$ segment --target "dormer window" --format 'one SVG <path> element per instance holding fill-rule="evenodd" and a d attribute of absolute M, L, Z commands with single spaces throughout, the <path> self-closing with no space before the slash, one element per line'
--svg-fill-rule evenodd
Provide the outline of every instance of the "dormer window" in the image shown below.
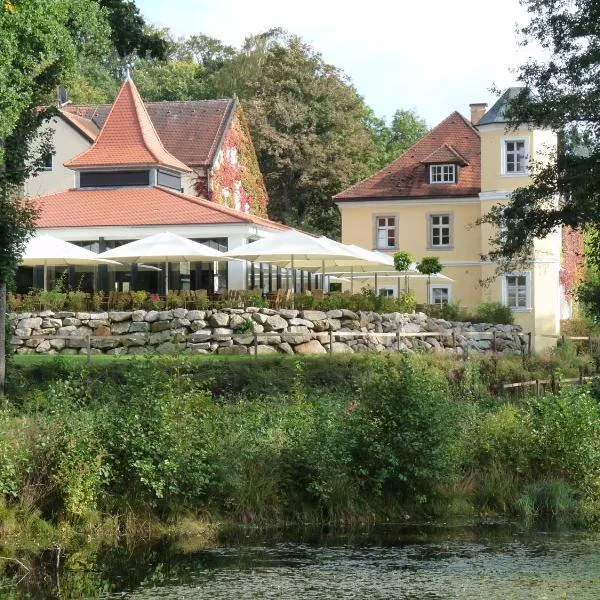
<path fill-rule="evenodd" d="M 430 183 L 435 184 L 451 184 L 456 183 L 456 165 L 452 164 L 442 164 L 438 165 L 430 165 Z"/>

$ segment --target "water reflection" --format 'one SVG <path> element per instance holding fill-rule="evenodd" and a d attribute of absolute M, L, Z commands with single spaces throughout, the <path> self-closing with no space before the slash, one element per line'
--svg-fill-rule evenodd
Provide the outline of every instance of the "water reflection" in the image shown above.
<path fill-rule="evenodd" d="M 19 566 L 12 566 L 0 586 L 0 598 L 96 598 L 175 599 L 198 598 L 311 598 L 326 599 L 351 598 L 372 600 L 385 598 L 418 599 L 519 599 L 600 598 L 600 538 L 590 534 L 561 532 L 524 532 L 516 528 L 490 526 L 413 528 L 387 527 L 341 534 L 310 531 L 296 532 L 290 531 L 251 536 L 243 529 L 219 546 L 194 552 L 185 552 L 172 545 L 163 543 L 149 548 L 104 548 L 94 556 L 77 553 L 65 557 L 60 570 L 56 572 L 53 552 L 40 555 L 31 573 L 18 584 Z"/>

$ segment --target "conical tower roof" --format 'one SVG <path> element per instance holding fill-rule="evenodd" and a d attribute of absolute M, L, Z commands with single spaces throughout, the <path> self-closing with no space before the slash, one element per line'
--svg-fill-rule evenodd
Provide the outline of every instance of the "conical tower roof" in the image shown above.
<path fill-rule="evenodd" d="M 134 82 L 128 77 L 123 83 L 101 130 L 92 146 L 64 164 L 72 169 L 100 167 L 153 166 L 163 166 L 182 172 L 188 172 L 192 170 L 168 152 L 164 147 L 154 127 Z"/>

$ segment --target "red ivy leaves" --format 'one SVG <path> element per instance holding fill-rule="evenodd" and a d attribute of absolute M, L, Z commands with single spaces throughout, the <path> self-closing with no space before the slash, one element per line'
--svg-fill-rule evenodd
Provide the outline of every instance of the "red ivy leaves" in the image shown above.
<path fill-rule="evenodd" d="M 562 257 L 560 275 L 560 282 L 564 288 L 566 298 L 572 298 L 577 285 L 582 277 L 584 266 L 584 240 L 583 231 L 567 227 L 563 227 L 562 232 Z"/>

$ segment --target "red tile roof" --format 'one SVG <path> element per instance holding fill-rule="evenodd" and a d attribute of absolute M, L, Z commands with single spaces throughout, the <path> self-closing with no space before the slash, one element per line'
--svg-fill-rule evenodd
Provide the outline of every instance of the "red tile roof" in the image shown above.
<path fill-rule="evenodd" d="M 443 144 L 420 162 L 424 164 L 459 164 L 466 167 L 469 163 L 464 157 L 451 146 L 447 144 Z"/>
<path fill-rule="evenodd" d="M 213 163 L 214 157 L 233 114 L 236 104 L 235 99 L 220 99 L 216 100 L 190 101 L 168 101 L 144 104 L 165 149 L 188 166 L 207 166 Z M 69 105 L 62 108 L 63 114 L 72 114 L 78 116 L 81 122 L 89 123 L 84 134 L 92 127 L 97 130 L 103 126 L 112 105 Z"/>
<path fill-rule="evenodd" d="M 59 110 L 60 116 L 76 129 L 85 135 L 88 140 L 93 143 L 98 135 L 100 130 L 100 129 L 93 121 L 84 118 L 76 114 L 63 110 Z"/>
<path fill-rule="evenodd" d="M 102 167 L 121 165 L 161 165 L 185 172 L 191 170 L 184 163 L 170 154 L 164 147 L 156 131 L 133 82 L 128 78 L 123 84 L 111 109 L 93 145 L 82 153 L 64 164 L 69 168 Z"/>
<path fill-rule="evenodd" d="M 290 228 L 281 224 L 225 207 L 202 198 L 195 197 L 158 187 L 126 187 L 118 188 L 87 190 L 73 189 L 63 192 L 32 198 L 40 210 L 36 227 L 40 229 L 66 227 L 125 226 L 199 224 L 240 223 L 249 223 L 274 229 L 285 230 Z"/>
<path fill-rule="evenodd" d="M 480 192 L 481 180 L 481 163 L 480 136 L 470 123 L 457 112 L 454 112 L 388 166 L 335 196 L 333 200 L 338 201 L 389 198 L 401 199 L 475 196 Z M 444 145 L 451 146 L 468 164 L 460 169 L 457 184 L 428 184 L 426 166 L 422 163 L 439 151 Z"/>

